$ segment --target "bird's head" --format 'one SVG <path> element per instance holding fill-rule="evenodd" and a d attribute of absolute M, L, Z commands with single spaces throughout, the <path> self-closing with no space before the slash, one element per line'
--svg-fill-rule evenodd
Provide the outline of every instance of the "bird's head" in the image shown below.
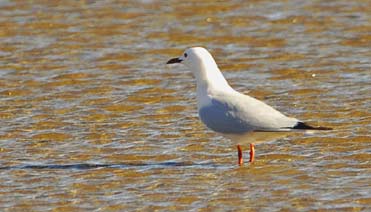
<path fill-rule="evenodd" d="M 193 47 L 185 50 L 183 54 L 180 57 L 171 59 L 166 63 L 168 64 L 181 63 L 187 66 L 191 70 L 197 81 L 197 87 L 212 87 L 215 89 L 220 89 L 222 88 L 226 90 L 233 90 L 228 84 L 224 77 L 220 71 L 214 59 L 210 53 L 204 48 L 200 47 Z"/>
<path fill-rule="evenodd" d="M 201 47 L 193 47 L 185 50 L 183 54 L 179 57 L 170 59 L 167 63 L 168 64 L 181 63 L 189 67 L 193 70 L 199 70 L 203 68 L 208 66 L 211 67 L 216 65 L 215 61 L 212 56 L 205 48 Z"/>

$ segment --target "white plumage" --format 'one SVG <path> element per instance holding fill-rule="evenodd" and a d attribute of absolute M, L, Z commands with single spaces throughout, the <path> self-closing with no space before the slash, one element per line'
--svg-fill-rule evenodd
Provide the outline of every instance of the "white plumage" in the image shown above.
<path fill-rule="evenodd" d="M 234 90 L 225 79 L 211 54 L 205 49 L 201 47 L 188 48 L 179 58 L 174 58 L 168 61 L 168 64 L 175 63 L 182 63 L 189 67 L 196 79 L 197 83 L 197 102 L 200 119 L 209 128 L 226 136 L 238 142 L 240 142 L 247 138 L 250 132 L 282 132 L 304 130 L 327 130 L 331 128 L 317 127 L 312 127 L 294 118 L 288 117 L 261 101 L 247 95 L 245 95 Z"/>

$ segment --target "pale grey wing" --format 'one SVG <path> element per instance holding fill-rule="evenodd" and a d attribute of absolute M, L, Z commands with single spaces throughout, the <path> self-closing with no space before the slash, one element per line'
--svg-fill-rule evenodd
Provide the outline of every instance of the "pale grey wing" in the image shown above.
<path fill-rule="evenodd" d="M 202 121 L 206 126 L 214 131 L 221 133 L 230 134 L 242 134 L 251 131 L 255 130 L 255 127 L 253 126 L 247 121 L 242 117 L 239 116 L 239 111 L 232 105 L 234 104 L 229 104 L 224 101 L 221 101 L 213 99 L 209 105 L 201 107 L 199 110 L 199 116 Z"/>
<path fill-rule="evenodd" d="M 259 131 L 289 131 L 295 127 L 299 122 L 298 120 L 294 118 L 288 117 L 263 102 L 256 99 L 252 97 L 238 93 L 234 95 L 221 95 L 213 96 L 212 101 L 212 105 L 235 119 L 232 120 L 237 120 L 240 125 L 244 126 L 250 130 Z"/>

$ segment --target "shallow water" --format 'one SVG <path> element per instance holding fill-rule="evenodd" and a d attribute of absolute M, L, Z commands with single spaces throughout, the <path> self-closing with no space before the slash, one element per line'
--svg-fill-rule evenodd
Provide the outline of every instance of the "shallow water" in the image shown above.
<path fill-rule="evenodd" d="M 24 1 L 1 1 L 0 6 L 0 189 L 0 211 L 90 210 L 117 211 L 132 210 L 256 210 L 262 211 L 295 210 L 336 210 L 365 211 L 371 209 L 371 135 L 371 70 L 371 5 L 369 1 L 241 1 L 220 2 L 176 1 L 164 3 L 158 1 L 145 0 L 141 1 L 66 1 L 62 5 L 48 1 L 36 1 L 31 4 Z M 188 46 L 205 46 L 211 51 L 232 86 L 238 90 L 263 100 L 284 112 L 313 124 L 334 127 L 334 131 L 310 135 L 294 134 L 287 138 L 271 139 L 256 146 L 256 163 L 236 166 L 237 158 L 235 144 L 206 129 L 198 120 L 195 99 L 195 82 L 190 72 L 183 66 L 165 66 L 168 59 L 179 55 Z"/>

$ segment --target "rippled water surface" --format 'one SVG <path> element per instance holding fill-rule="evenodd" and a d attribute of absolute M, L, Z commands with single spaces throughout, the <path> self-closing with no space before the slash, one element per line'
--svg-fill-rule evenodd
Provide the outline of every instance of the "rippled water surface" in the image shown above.
<path fill-rule="evenodd" d="M 73 1 L 0 1 L 0 211 L 46 211 L 99 210 L 103 211 L 152 210 L 250 210 L 276 211 L 281 210 L 334 210 L 365 211 L 371 209 L 371 112 L 371 2 L 362 0 L 350 1 L 201 1 Z M 214 55 L 224 74 L 234 88 L 265 101 L 283 112 L 314 124 L 335 127 L 334 131 L 308 135 L 296 134 L 283 138 L 267 138 L 267 142 L 256 145 L 256 163 L 238 167 L 235 144 L 206 129 L 198 119 L 195 98 L 195 81 L 187 68 L 181 65 L 165 66 L 166 61 L 181 54 L 184 49 L 191 46 L 205 46 Z"/>

